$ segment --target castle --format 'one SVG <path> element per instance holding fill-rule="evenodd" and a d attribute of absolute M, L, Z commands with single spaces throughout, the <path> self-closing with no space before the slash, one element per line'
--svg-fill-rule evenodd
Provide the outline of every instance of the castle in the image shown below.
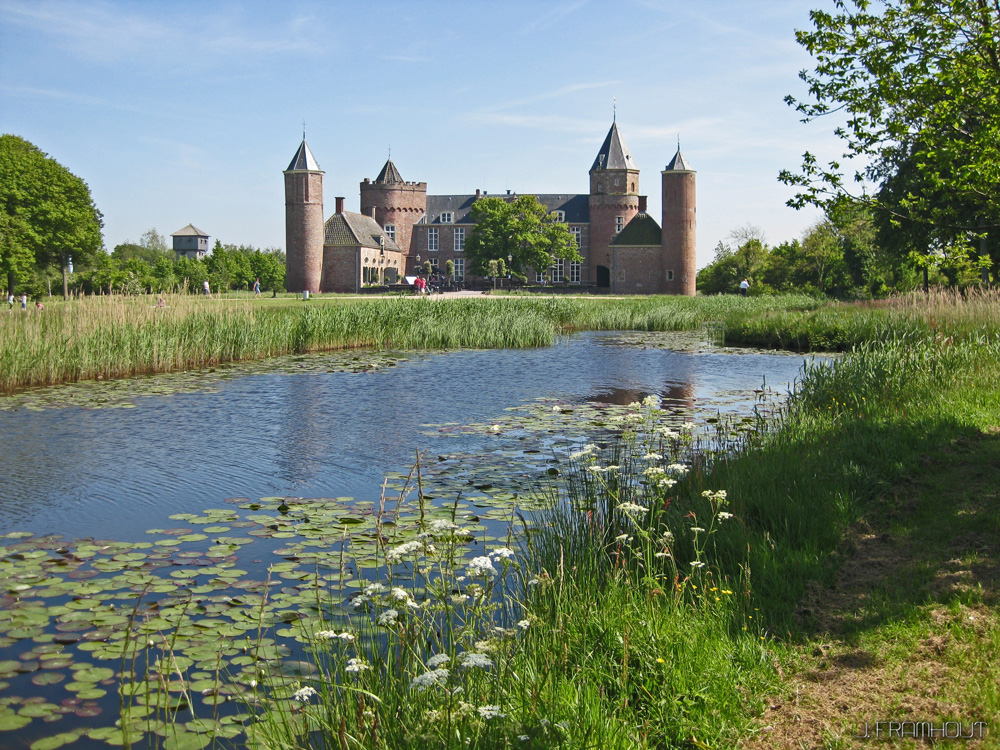
<path fill-rule="evenodd" d="M 361 213 L 346 212 L 342 197 L 337 197 L 335 214 L 323 221 L 323 173 L 304 138 L 285 172 L 287 289 L 296 292 L 357 292 L 366 284 L 391 283 L 429 262 L 436 273 L 443 273 L 447 261 L 453 261 L 455 281 L 466 281 L 464 244 L 474 225 L 469 212 L 473 203 L 485 194 L 478 189 L 474 195 L 427 195 L 427 183 L 404 181 L 390 157 L 374 181 L 367 178 L 360 184 Z M 529 281 L 577 284 L 612 293 L 694 295 L 696 270 L 695 226 L 696 214 L 695 175 L 679 149 L 661 174 L 662 224 L 646 213 L 646 195 L 639 195 L 639 169 L 614 122 L 590 170 L 590 194 L 535 194 L 557 221 L 566 223 L 578 246 L 583 262 L 556 260 L 550 269 L 537 269 Z"/>

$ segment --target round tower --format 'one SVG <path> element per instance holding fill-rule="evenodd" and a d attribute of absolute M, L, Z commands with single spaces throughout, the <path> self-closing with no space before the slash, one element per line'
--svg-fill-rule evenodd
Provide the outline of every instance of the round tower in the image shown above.
<path fill-rule="evenodd" d="M 678 146 L 675 156 L 662 173 L 662 236 L 664 280 L 664 290 L 669 294 L 693 296 L 696 292 L 696 173 L 685 160 Z"/>
<path fill-rule="evenodd" d="M 426 213 L 426 192 L 427 186 L 425 182 L 405 182 L 390 158 L 373 182 L 367 178 L 360 184 L 361 212 L 373 218 L 395 242 L 405 255 L 409 256 L 411 248 L 412 227 Z"/>
<path fill-rule="evenodd" d="M 293 292 L 320 292 L 325 232 L 323 210 L 323 173 L 304 139 L 284 174 L 286 209 L 286 289 Z"/>
<path fill-rule="evenodd" d="M 589 240 L 589 281 L 600 287 L 613 287 L 611 276 L 612 263 L 610 246 L 614 238 L 638 212 L 639 168 L 623 141 L 614 121 L 590 171 L 590 190 L 589 203 L 590 217 Z"/>

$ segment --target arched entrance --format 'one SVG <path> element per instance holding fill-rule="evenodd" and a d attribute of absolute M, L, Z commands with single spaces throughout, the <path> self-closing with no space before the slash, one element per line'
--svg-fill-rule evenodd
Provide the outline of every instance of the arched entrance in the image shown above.
<path fill-rule="evenodd" d="M 610 288 L 611 284 L 610 282 L 611 278 L 610 269 L 606 266 L 598 265 L 596 269 L 596 286 L 599 288 Z"/>

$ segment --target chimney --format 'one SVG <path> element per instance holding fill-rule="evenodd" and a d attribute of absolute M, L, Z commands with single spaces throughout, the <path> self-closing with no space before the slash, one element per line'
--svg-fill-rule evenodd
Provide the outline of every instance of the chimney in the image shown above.
<path fill-rule="evenodd" d="M 481 191 L 478 187 L 476 190 L 476 198 L 479 198 L 481 194 Z"/>
<path fill-rule="evenodd" d="M 337 214 L 344 214 L 344 197 L 335 197 L 335 203 L 336 207 L 335 212 Z"/>
<path fill-rule="evenodd" d="M 370 209 L 370 215 L 373 220 L 376 218 L 376 208 L 377 207 L 373 206 Z"/>
<path fill-rule="evenodd" d="M 641 194 L 638 198 L 638 212 L 644 214 L 647 212 L 647 196 Z"/>

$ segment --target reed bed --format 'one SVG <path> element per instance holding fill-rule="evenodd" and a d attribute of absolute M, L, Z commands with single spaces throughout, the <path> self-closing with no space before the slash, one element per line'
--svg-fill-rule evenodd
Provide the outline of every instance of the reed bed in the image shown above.
<path fill-rule="evenodd" d="M 0 317 L 0 391 L 72 381 L 126 377 L 139 374 L 210 367 L 226 362 L 260 359 L 285 354 L 350 348 L 399 349 L 507 348 L 549 346 L 558 334 L 578 330 L 679 330 L 695 328 L 734 311 L 784 309 L 816 306 L 807 298 L 773 298 L 750 302 L 738 298 L 546 299 L 497 298 L 467 299 L 386 298 L 370 300 L 322 300 L 281 307 L 262 306 L 251 300 L 210 300 L 188 296 L 168 296 L 166 307 L 157 307 L 153 298 L 110 296 L 78 299 L 43 311 L 15 312 Z"/>

